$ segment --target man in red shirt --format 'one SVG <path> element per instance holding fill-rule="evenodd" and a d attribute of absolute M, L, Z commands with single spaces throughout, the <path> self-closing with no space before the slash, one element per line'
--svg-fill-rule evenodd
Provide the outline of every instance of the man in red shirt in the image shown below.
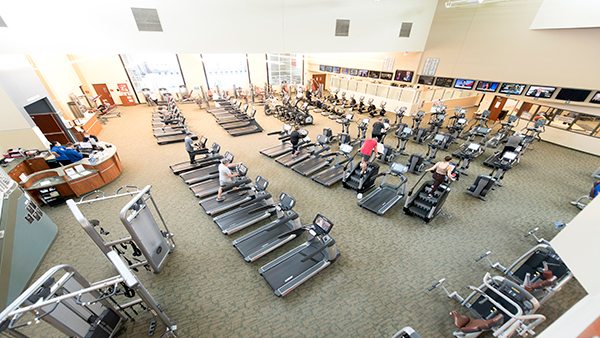
<path fill-rule="evenodd" d="M 368 139 L 364 141 L 364 142 L 360 152 L 361 152 L 362 157 L 361 164 L 361 175 L 365 172 L 368 160 L 369 160 L 373 151 L 375 152 L 375 156 L 377 157 L 379 155 L 377 150 L 377 146 L 378 144 L 376 140 L 372 139 Z"/>

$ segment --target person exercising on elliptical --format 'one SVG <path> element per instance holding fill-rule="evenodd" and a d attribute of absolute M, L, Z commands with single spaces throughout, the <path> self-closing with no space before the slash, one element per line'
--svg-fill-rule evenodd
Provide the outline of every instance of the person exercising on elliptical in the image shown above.
<path fill-rule="evenodd" d="M 379 156 L 377 149 L 378 144 L 376 140 L 372 139 L 368 139 L 366 140 L 365 140 L 360 152 L 361 152 L 362 157 L 361 164 L 361 176 L 365 172 L 367 164 L 374 150 L 376 158 L 378 156 Z"/>
<path fill-rule="evenodd" d="M 430 172 L 435 170 L 432 175 L 434 179 L 434 184 L 433 182 L 431 193 L 430 191 L 429 197 L 433 197 L 434 194 L 440 184 L 444 182 L 446 176 L 448 176 L 452 181 L 456 181 L 452 176 L 452 171 L 454 167 L 450 163 L 452 156 L 448 155 L 444 158 L 444 161 L 437 162 L 434 166 L 426 170 L 426 171 Z"/>
<path fill-rule="evenodd" d="M 382 142 L 383 134 L 388 130 L 386 130 L 383 117 L 380 117 L 378 121 L 373 124 L 372 131 L 372 138 L 378 140 L 376 141 L 380 143 Z"/>

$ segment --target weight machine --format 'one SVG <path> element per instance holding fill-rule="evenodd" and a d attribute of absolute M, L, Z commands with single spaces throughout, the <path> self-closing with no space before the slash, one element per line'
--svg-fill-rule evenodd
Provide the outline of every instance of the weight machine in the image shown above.
<path fill-rule="evenodd" d="M 161 273 L 161 267 L 167 256 L 175 247 L 172 234 L 169 230 L 150 192 L 152 186 L 148 185 L 142 190 L 134 186 L 124 186 L 119 188 L 113 196 L 106 196 L 101 190 L 96 190 L 81 197 L 80 201 L 68 200 L 67 204 L 76 219 L 100 250 L 110 259 L 109 254 L 114 253 L 124 259 L 132 270 L 137 271 L 142 265 L 146 270 Z M 102 228 L 100 220 L 95 219 L 88 220 L 80 210 L 79 205 L 90 204 L 122 197 L 129 197 L 135 195 L 121 210 L 119 217 L 130 236 L 109 241 L 105 241 L 101 235 L 107 236 L 111 233 Z M 151 206 L 158 215 L 163 225 L 163 230 L 159 227 L 151 211 Z M 132 257 L 128 258 L 122 250 L 127 250 L 129 245 L 133 251 Z M 92 199 L 85 199 L 95 194 L 98 194 Z M 118 193 L 123 189 L 127 190 L 123 193 Z M 136 188 L 130 192 L 128 188 Z M 151 204 L 146 203 L 150 200 Z"/>

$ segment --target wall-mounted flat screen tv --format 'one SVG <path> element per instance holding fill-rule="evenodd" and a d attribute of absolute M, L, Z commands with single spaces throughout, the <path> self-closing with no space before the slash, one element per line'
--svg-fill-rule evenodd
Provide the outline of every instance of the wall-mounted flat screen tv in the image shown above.
<path fill-rule="evenodd" d="M 525 95 L 526 96 L 531 97 L 550 98 L 553 94 L 556 89 L 556 87 L 551 87 L 535 86 L 531 85 L 528 89 Z"/>
<path fill-rule="evenodd" d="M 426 76 L 420 75 L 418 79 L 418 83 L 420 84 L 427 85 L 433 85 L 434 81 L 435 78 L 432 76 Z"/>
<path fill-rule="evenodd" d="M 319 68 L 320 71 L 326 71 L 326 66 L 324 65 L 320 65 Z"/>
<path fill-rule="evenodd" d="M 332 72 L 333 70 L 333 66 L 326 66 L 326 72 Z"/>
<path fill-rule="evenodd" d="M 495 82 L 481 81 L 479 81 L 476 87 L 476 90 L 480 91 L 491 92 L 495 92 L 498 87 L 499 83 Z"/>
<path fill-rule="evenodd" d="M 342 68 L 341 71 L 342 74 L 349 74 L 349 69 L 347 68 Z"/>
<path fill-rule="evenodd" d="M 369 71 L 369 75 L 368 73 L 369 78 L 378 79 L 379 79 L 380 75 L 380 72 L 378 71 Z"/>
<path fill-rule="evenodd" d="M 353 76 L 357 76 L 359 71 L 358 69 L 349 69 L 349 75 Z"/>
<path fill-rule="evenodd" d="M 444 87 L 448 87 L 448 88 L 452 87 L 453 81 L 454 83 L 454 78 L 451 78 L 437 77 L 435 83 L 436 86 Z"/>
<path fill-rule="evenodd" d="M 390 72 L 381 72 L 380 77 L 380 79 L 385 80 L 392 80 L 394 74 Z"/>
<path fill-rule="evenodd" d="M 590 103 L 600 104 L 600 91 L 597 91 L 594 95 L 590 100 Z"/>
<path fill-rule="evenodd" d="M 472 89 L 475 83 L 475 81 L 474 80 L 460 79 L 456 79 L 456 81 L 454 85 L 454 88 L 467 89 L 469 90 Z"/>
<path fill-rule="evenodd" d="M 412 82 L 412 78 L 414 73 L 413 71 L 400 70 L 396 70 L 395 72 L 394 79 L 395 81 Z"/>
<path fill-rule="evenodd" d="M 524 84 L 507 83 L 503 83 L 500 88 L 499 93 L 510 94 L 517 95 L 521 95 L 526 87 L 526 85 Z"/>
<path fill-rule="evenodd" d="M 363 77 L 368 77 L 368 75 L 369 71 L 367 70 L 359 70 L 358 72 L 358 76 Z"/>
<path fill-rule="evenodd" d="M 557 100 L 561 100 L 577 102 L 583 102 L 588 97 L 591 92 L 591 90 L 585 90 L 565 88 L 562 88 L 558 93 L 555 99 Z"/>
<path fill-rule="evenodd" d="M 341 71 L 341 67 L 333 67 L 333 71 L 334 73 L 338 73 L 338 75 Z"/>

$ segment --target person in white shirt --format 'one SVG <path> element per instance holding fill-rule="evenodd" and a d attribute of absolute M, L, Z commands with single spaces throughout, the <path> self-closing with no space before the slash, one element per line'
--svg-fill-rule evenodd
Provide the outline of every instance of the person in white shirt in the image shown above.
<path fill-rule="evenodd" d="M 234 167 L 242 163 L 235 163 L 231 164 L 227 158 L 223 158 L 220 165 L 218 166 L 219 176 L 219 182 L 220 186 L 218 191 L 218 195 L 216 201 L 221 202 L 225 200 L 222 196 L 222 192 L 225 187 L 233 182 L 233 177 L 239 176 L 239 173 L 231 173 L 230 167 Z"/>

